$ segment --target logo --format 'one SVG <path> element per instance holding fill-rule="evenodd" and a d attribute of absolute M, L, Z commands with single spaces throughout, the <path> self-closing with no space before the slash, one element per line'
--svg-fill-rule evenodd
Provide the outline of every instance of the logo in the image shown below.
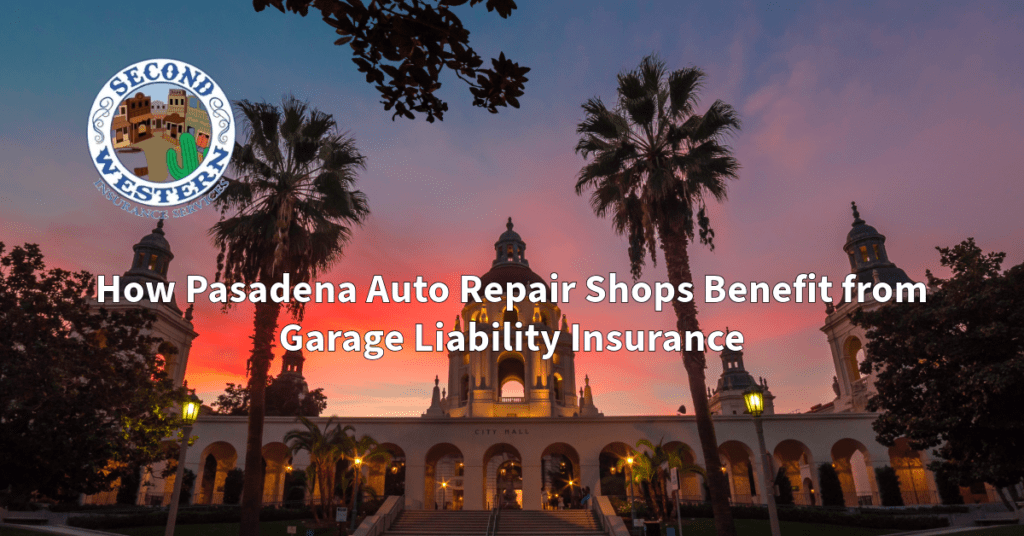
<path fill-rule="evenodd" d="M 94 102 L 89 116 L 88 139 L 91 158 L 101 178 L 93 185 L 116 206 L 133 215 L 157 219 L 185 216 L 210 205 L 229 183 L 221 178 L 229 163 L 235 140 L 235 127 L 228 100 L 219 85 L 206 73 L 187 63 L 166 59 L 153 59 L 134 64 L 115 74 L 103 87 Z"/>

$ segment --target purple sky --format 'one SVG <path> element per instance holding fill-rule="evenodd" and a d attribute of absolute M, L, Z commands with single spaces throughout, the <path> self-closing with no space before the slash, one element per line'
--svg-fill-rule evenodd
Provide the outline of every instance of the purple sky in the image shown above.
<path fill-rule="evenodd" d="M 19 5 L 5 16 L 0 46 L 14 53 L 0 73 L 0 242 L 39 242 L 52 265 L 114 275 L 128 269 L 132 245 L 154 226 L 116 210 L 96 192 L 84 134 L 89 106 L 99 88 L 117 69 L 146 58 L 171 57 L 200 66 L 218 81 L 230 98 L 277 101 L 288 91 L 331 114 L 356 137 L 370 164 L 358 184 L 368 195 L 373 215 L 356 233 L 344 260 L 323 280 L 354 281 L 364 291 L 371 275 L 446 281 L 455 291 L 460 274 L 486 272 L 506 218 L 513 216 L 535 272 L 581 282 L 592 274 L 627 273 L 626 246 L 571 188 L 583 160 L 572 152 L 582 101 L 596 95 L 612 100 L 615 74 L 657 50 L 672 69 L 695 64 L 709 73 L 703 107 L 719 97 L 738 108 L 745 128 L 731 142 L 743 167 L 726 203 L 713 209 L 717 248 L 691 250 L 695 278 L 712 272 L 732 281 L 784 281 L 809 270 L 839 281 L 849 270 L 841 247 L 851 222 L 850 201 L 857 201 L 864 219 L 888 237 L 888 256 L 917 281 L 938 264 L 936 248 L 974 237 L 983 249 L 1008 252 L 1006 267 L 1024 261 L 1021 201 L 1024 190 L 1024 70 L 1019 55 L 1024 43 L 1021 8 L 993 3 L 964 7 L 935 4 L 731 4 L 725 8 L 669 3 L 612 4 L 523 2 L 508 21 L 477 8 L 463 11 L 475 45 L 486 58 L 499 52 L 533 68 L 521 108 L 492 115 L 470 106 L 467 88 L 450 78 L 440 92 L 452 108 L 442 124 L 390 119 L 322 21 L 269 11 L 256 14 L 245 1 L 238 6 L 182 5 L 178 11 L 208 14 L 190 24 L 193 38 L 175 42 L 151 37 L 131 47 L 117 28 L 146 28 L 163 22 L 165 6 Z M 747 370 L 768 379 L 779 412 L 797 411 L 831 399 L 832 359 L 819 327 L 825 318 L 822 304 L 722 304 L 699 305 L 702 328 L 743 330 Z M 444 357 L 410 351 L 373 362 L 343 353 L 308 355 L 305 377 L 329 396 L 328 413 L 343 415 L 418 415 L 427 407 L 433 376 L 447 373 Z M 590 375 L 597 406 L 607 414 L 665 414 L 690 403 L 679 355 L 622 353 L 577 355 L 578 376 Z M 243 382 L 252 309 L 241 306 L 224 315 L 212 304 L 199 304 L 188 381 L 210 402 L 227 382 Z M 414 323 L 451 322 L 461 306 L 456 297 L 441 305 L 335 305 L 308 309 L 305 329 L 400 329 L 411 339 Z M 175 257 L 169 276 L 183 282 L 186 274 L 213 275 L 216 252 L 205 235 L 217 214 L 208 211 L 166 224 Z M 672 329 L 674 316 L 646 305 L 590 304 L 580 295 L 563 310 L 586 329 Z M 644 273 L 647 282 L 666 279 L 660 264 Z M 709 382 L 722 371 L 714 355 L 709 356 Z"/>

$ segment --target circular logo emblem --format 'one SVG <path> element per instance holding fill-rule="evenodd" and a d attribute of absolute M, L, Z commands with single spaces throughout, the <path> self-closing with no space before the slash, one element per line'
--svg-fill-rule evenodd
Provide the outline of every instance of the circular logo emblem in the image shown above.
<path fill-rule="evenodd" d="M 227 183 L 219 180 L 228 166 L 235 141 L 235 127 L 228 100 L 219 85 L 204 72 L 187 63 L 168 59 L 152 59 L 134 64 L 115 74 L 104 86 L 96 98 L 90 112 L 88 135 L 91 158 L 101 177 L 94 185 L 109 199 L 125 211 L 149 217 L 166 218 L 168 209 L 177 217 L 192 213 L 213 201 Z"/>

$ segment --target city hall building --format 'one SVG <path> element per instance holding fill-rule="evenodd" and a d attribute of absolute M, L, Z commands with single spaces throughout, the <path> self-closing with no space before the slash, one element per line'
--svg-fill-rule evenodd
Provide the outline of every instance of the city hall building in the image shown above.
<path fill-rule="evenodd" d="M 434 389 L 421 417 L 340 417 L 334 421 L 355 427 L 355 434 L 375 437 L 392 455 L 390 463 L 364 464 L 364 482 L 380 496 L 393 489 L 404 489 L 405 509 L 487 509 L 498 491 L 512 490 L 523 510 L 546 508 L 558 492 L 550 476 L 556 468 L 571 475 L 575 486 L 588 487 L 595 496 L 623 476 L 615 464 L 643 439 L 673 447 L 689 446 L 691 464 L 705 465 L 694 417 L 686 415 L 642 416 L 608 416 L 599 411 L 600 386 L 577 376 L 569 333 L 564 333 L 551 359 L 543 359 L 540 352 L 479 351 L 449 354 L 447 375 L 423 381 Z M 818 465 L 831 462 L 840 476 L 847 505 L 880 504 L 874 468 L 889 465 L 897 471 L 906 505 L 939 503 L 934 475 L 926 469 L 930 453 L 911 450 L 904 439 L 891 448 L 876 442 L 872 424 L 876 416 L 864 408 L 873 391 L 873 377 L 859 373 L 866 340 L 864 330 L 851 324 L 848 315 L 855 307 L 874 308 L 880 304 L 829 303 L 821 330 L 833 356 L 835 400 L 800 414 L 776 414 L 766 380 L 757 381 L 745 367 L 743 352 L 722 352 L 723 372 L 710 394 L 720 465 L 703 469 L 726 473 L 733 503 L 764 503 L 766 498 L 756 474 L 785 468 L 798 504 L 818 503 Z M 203 414 L 193 428 L 197 443 L 188 449 L 185 466 L 197 475 L 191 502 L 199 504 L 222 503 L 227 472 L 244 466 L 247 417 Z M 889 260 L 883 235 L 863 221 L 854 209 L 854 221 L 843 249 L 859 282 L 910 282 L 908 275 Z M 283 501 L 286 471 L 307 467 L 306 452 L 291 453 L 282 440 L 287 432 L 300 426 L 294 417 L 267 417 L 264 430 L 265 503 Z M 541 330 L 569 330 L 558 304 L 522 302 L 514 310 L 504 310 L 504 303 L 468 303 L 458 313 L 460 326 L 497 320 L 519 321 Z M 196 335 L 190 309 L 183 313 L 175 303 L 147 305 L 157 312 L 156 334 L 165 340 L 169 368 L 178 383 L 184 378 L 189 352 Z M 494 245 L 495 257 L 481 284 L 517 282 L 528 284 L 545 280 L 530 268 L 525 242 L 509 223 Z M 165 281 L 173 253 L 161 227 L 135 245 L 132 266 L 125 275 L 128 281 Z M 771 468 L 764 467 L 752 418 L 745 414 L 742 393 L 756 383 L 767 389 L 763 426 Z M 138 502 L 148 504 L 168 504 L 173 482 L 157 468 L 145 476 Z M 681 475 L 680 494 L 683 500 L 702 500 L 705 490 L 699 474 Z M 301 383 L 303 357 L 299 351 L 284 355 L 281 376 Z M 961 488 L 966 502 L 995 501 L 992 487 L 980 485 Z M 115 491 L 86 498 L 94 504 L 113 501 Z M 506 385 L 521 384 L 523 396 L 506 396 Z M 313 421 L 322 425 L 329 419 L 316 417 Z"/>

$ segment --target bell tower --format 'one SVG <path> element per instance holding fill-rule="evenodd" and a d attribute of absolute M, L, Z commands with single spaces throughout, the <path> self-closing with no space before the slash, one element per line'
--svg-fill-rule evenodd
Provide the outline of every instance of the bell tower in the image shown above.
<path fill-rule="evenodd" d="M 851 322 L 850 316 L 857 309 L 868 311 L 875 309 L 882 305 L 872 299 L 871 294 L 867 293 L 868 300 L 862 303 L 848 302 L 826 303 L 826 320 L 821 330 L 826 334 L 834 361 L 835 373 L 833 384 L 836 400 L 818 410 L 825 412 L 866 412 L 867 399 L 875 393 L 873 375 L 862 375 L 859 368 L 865 357 L 866 331 Z M 894 286 L 898 283 L 914 283 L 904 271 L 890 261 L 885 246 L 886 237 L 863 220 L 855 203 L 851 203 L 853 214 L 852 228 L 848 234 L 843 248 L 849 260 L 852 274 L 856 274 L 858 283 L 875 284 L 881 282 Z"/>
<path fill-rule="evenodd" d="M 709 410 L 714 415 L 740 415 L 746 413 L 746 405 L 744 401 L 743 392 L 756 385 L 762 387 L 764 399 L 764 413 L 769 415 L 774 414 L 774 397 L 768 389 L 767 382 L 762 378 L 757 382 L 750 373 L 745 370 L 743 360 L 743 352 L 724 349 L 720 355 L 722 361 L 723 371 L 715 389 L 709 393 Z M 727 327 L 726 333 L 730 332 Z"/>
<path fill-rule="evenodd" d="M 175 385 L 182 385 L 184 378 L 192 342 L 198 335 L 194 330 L 192 319 L 193 307 L 189 306 L 183 315 L 172 293 L 170 301 L 165 303 L 153 302 L 144 299 L 136 303 L 93 303 L 93 307 L 102 307 L 112 311 L 130 309 L 143 308 L 152 311 L 156 316 L 150 335 L 164 340 L 156 350 L 165 359 L 165 368 Z M 120 279 L 121 288 L 130 283 L 166 283 L 170 264 L 174 257 L 164 231 L 164 221 L 160 220 L 152 231 L 133 246 L 133 255 L 130 267 Z"/>
<path fill-rule="evenodd" d="M 447 390 L 442 398 L 438 392 L 440 385 L 434 384 L 435 396 L 425 417 L 503 417 L 600 416 L 590 396 L 582 403 L 576 396 L 575 368 L 569 328 L 559 307 L 551 301 L 533 302 L 525 300 L 506 310 L 506 303 L 467 303 L 456 317 L 453 330 L 462 331 L 467 337 L 471 328 L 488 336 L 508 323 L 513 331 L 524 332 L 530 325 L 538 332 L 562 331 L 555 352 L 546 360 L 543 345 L 540 351 L 531 351 L 525 345 L 522 352 L 489 349 L 475 352 L 450 352 Z M 544 279 L 532 270 L 525 255 L 526 245 L 509 217 L 506 228 L 494 245 L 495 256 L 489 271 L 479 278 L 483 288 L 492 283 L 498 283 L 504 288 L 507 283 L 521 283 L 529 290 L 532 283 L 547 285 Z"/>

